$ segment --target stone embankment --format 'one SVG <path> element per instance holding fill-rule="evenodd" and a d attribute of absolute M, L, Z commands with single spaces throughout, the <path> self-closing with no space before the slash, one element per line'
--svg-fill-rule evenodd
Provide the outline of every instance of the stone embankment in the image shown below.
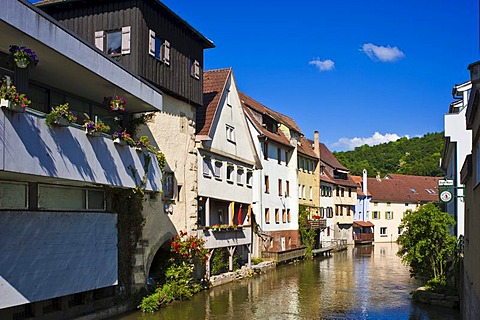
<path fill-rule="evenodd" d="M 210 277 L 210 282 L 212 287 L 218 286 L 224 284 L 237 280 L 254 276 L 254 275 L 259 274 L 271 269 L 275 268 L 275 262 L 271 261 L 266 261 L 255 265 L 252 265 L 252 267 L 243 266 L 242 268 L 233 272 L 229 272 L 214 276 Z"/>
<path fill-rule="evenodd" d="M 458 295 L 451 295 L 436 293 L 429 291 L 424 287 L 419 287 L 413 294 L 413 299 L 416 301 L 427 304 L 445 307 L 450 308 L 459 308 L 459 299 Z"/>

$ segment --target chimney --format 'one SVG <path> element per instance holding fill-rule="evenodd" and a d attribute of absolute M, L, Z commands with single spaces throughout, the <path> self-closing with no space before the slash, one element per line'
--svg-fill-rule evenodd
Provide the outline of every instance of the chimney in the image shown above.
<path fill-rule="evenodd" d="M 314 151 L 318 158 L 320 158 L 320 154 L 319 137 L 319 133 L 318 131 L 314 131 Z"/>
<path fill-rule="evenodd" d="M 366 198 L 368 193 L 367 178 L 367 170 L 365 169 L 364 168 L 362 173 L 363 173 L 362 181 L 363 187 L 362 185 L 362 190 L 365 195 Z"/>
<path fill-rule="evenodd" d="M 473 87 L 474 86 L 480 82 L 480 61 L 478 61 L 473 63 L 468 66 L 468 70 L 470 71 L 470 76 Z"/>
<path fill-rule="evenodd" d="M 378 172 L 377 170 L 376 179 L 379 181 L 381 181 L 380 174 L 379 170 Z"/>

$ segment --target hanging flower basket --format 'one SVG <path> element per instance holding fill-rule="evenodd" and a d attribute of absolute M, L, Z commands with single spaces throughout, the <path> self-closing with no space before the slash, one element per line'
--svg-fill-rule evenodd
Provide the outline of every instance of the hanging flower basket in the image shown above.
<path fill-rule="evenodd" d="M 104 103 L 110 107 L 111 111 L 125 112 L 126 110 L 126 99 L 123 97 L 119 96 L 115 96 L 113 97 L 105 97 L 104 99 Z"/>
<path fill-rule="evenodd" d="M 114 134 L 112 136 L 114 143 L 123 146 L 127 145 L 134 146 L 135 144 L 135 142 L 127 132 L 123 131 L 124 132 L 114 132 Z"/>
<path fill-rule="evenodd" d="M 37 65 L 39 61 L 34 51 L 28 48 L 24 47 L 20 47 L 16 45 L 11 45 L 9 50 L 13 59 L 16 64 L 18 68 L 24 68 L 28 67 L 28 65 L 32 64 Z"/>

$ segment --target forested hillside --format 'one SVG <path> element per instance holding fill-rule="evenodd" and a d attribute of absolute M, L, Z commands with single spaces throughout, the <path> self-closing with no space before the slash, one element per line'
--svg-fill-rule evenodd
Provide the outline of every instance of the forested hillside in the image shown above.
<path fill-rule="evenodd" d="M 350 170 L 351 174 L 356 175 L 361 175 L 364 168 L 367 169 L 369 177 L 374 177 L 378 171 L 383 176 L 388 173 L 394 173 L 431 176 L 441 176 L 442 174 L 439 168 L 439 161 L 444 142 L 444 132 L 438 133 L 427 133 L 423 137 L 410 139 L 402 138 L 396 141 L 373 146 L 364 145 L 356 148 L 352 151 L 340 152 L 334 152 L 335 157 Z"/>

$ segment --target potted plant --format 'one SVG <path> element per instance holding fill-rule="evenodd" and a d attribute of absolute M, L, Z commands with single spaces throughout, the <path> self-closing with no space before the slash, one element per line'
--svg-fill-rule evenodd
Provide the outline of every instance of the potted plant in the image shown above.
<path fill-rule="evenodd" d="M 108 105 L 112 111 L 119 111 L 123 112 L 126 111 L 126 100 L 124 97 L 118 96 L 117 95 L 113 97 L 105 97 L 104 99 L 104 103 Z"/>
<path fill-rule="evenodd" d="M 27 99 L 26 95 L 18 92 L 15 86 L 10 85 L 8 80 L 4 78 L 1 83 L 0 90 L 0 106 L 5 108 L 14 112 L 24 112 L 25 108 L 30 105 L 31 101 Z"/>
<path fill-rule="evenodd" d="M 70 104 L 66 103 L 55 107 L 46 117 L 45 121 L 46 121 L 47 126 L 51 127 L 55 125 L 58 126 L 67 126 L 70 124 L 75 122 L 77 118 L 73 114 L 69 109 L 69 105 Z"/>
<path fill-rule="evenodd" d="M 121 145 L 125 145 L 128 144 L 129 146 L 133 146 L 135 145 L 135 141 L 131 138 L 130 134 L 129 134 L 125 131 L 121 132 L 114 132 L 114 134 L 112 136 L 114 143 Z"/>
<path fill-rule="evenodd" d="M 106 133 L 110 130 L 109 126 L 104 124 L 99 118 L 96 122 L 95 122 L 91 120 L 86 120 L 83 126 L 85 128 L 85 132 L 87 135 L 94 136 L 98 136 L 102 133 Z"/>
<path fill-rule="evenodd" d="M 9 50 L 13 59 L 18 67 L 21 68 L 25 68 L 29 65 L 33 63 L 35 65 L 37 65 L 39 61 L 34 51 L 30 49 L 23 46 L 20 47 L 16 45 L 11 45 Z"/>
<path fill-rule="evenodd" d="M 144 152 L 148 150 L 149 148 L 149 138 L 146 136 L 141 136 L 139 140 L 136 143 L 136 150 L 139 151 Z"/>

